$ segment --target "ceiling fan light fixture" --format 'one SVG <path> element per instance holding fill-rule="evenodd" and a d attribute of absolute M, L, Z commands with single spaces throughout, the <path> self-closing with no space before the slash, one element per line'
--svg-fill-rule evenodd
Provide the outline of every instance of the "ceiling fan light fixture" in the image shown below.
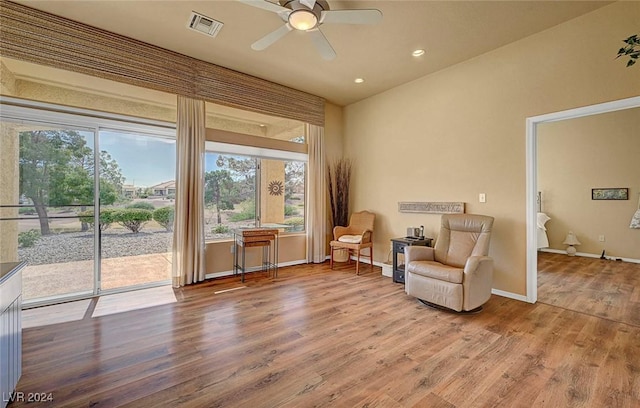
<path fill-rule="evenodd" d="M 290 13 L 288 19 L 289 24 L 296 30 L 305 31 L 312 29 L 316 27 L 318 23 L 318 19 L 316 15 L 310 10 L 299 9 Z"/>
<path fill-rule="evenodd" d="M 333 24 L 337 23 L 348 24 L 374 24 L 382 20 L 382 11 L 375 9 L 353 9 L 331 10 L 326 0 L 277 0 L 277 4 L 272 0 L 237 0 L 250 6 L 262 9 L 276 14 L 286 23 L 254 42 L 251 46 L 252 50 L 260 51 L 264 50 L 293 30 L 305 32 L 305 36 L 309 37 L 318 52 L 324 60 L 331 61 L 337 56 L 335 51 L 319 27 L 325 23 Z"/>

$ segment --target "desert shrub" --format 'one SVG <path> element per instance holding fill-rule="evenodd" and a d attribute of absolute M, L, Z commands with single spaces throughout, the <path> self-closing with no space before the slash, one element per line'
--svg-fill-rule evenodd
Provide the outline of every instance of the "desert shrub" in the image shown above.
<path fill-rule="evenodd" d="M 212 232 L 214 233 L 221 234 L 225 234 L 230 232 L 230 228 L 228 226 L 221 224 L 219 224 L 212 228 Z"/>
<path fill-rule="evenodd" d="M 25 248 L 34 246 L 40 237 L 40 231 L 33 229 L 27 231 L 18 233 L 18 240 L 19 246 Z"/>
<path fill-rule="evenodd" d="M 255 219 L 256 215 L 255 208 L 255 200 L 249 200 L 240 204 L 241 211 L 238 213 L 234 213 L 230 218 L 231 221 L 234 222 L 249 220 Z"/>
<path fill-rule="evenodd" d="M 172 231 L 174 221 L 175 213 L 175 209 L 171 206 L 166 206 L 168 207 L 163 207 L 153 210 L 153 219 L 161 225 L 168 231 Z"/>
<path fill-rule="evenodd" d="M 78 217 L 81 222 L 88 224 L 92 226 L 93 226 L 94 222 L 94 214 L 93 210 L 86 210 L 88 211 L 83 211 L 78 214 Z"/>
<path fill-rule="evenodd" d="M 291 216 L 298 215 L 298 208 L 295 206 L 289 205 L 285 205 L 284 211 L 284 215 L 287 216 Z"/>
<path fill-rule="evenodd" d="M 155 209 L 154 205 L 148 202 L 137 202 L 126 206 L 127 209 L 132 208 L 143 209 L 151 211 L 154 211 Z"/>
<path fill-rule="evenodd" d="M 148 210 L 132 208 L 128 208 L 115 212 L 114 217 L 114 221 L 118 222 L 118 223 L 131 231 L 131 232 L 136 233 L 140 231 L 146 222 L 152 220 L 152 212 Z"/>
<path fill-rule="evenodd" d="M 103 231 L 107 229 L 115 221 L 114 217 L 118 210 L 110 208 L 100 209 L 99 224 L 100 230 Z M 78 217 L 81 222 L 88 224 L 93 228 L 94 226 L 94 214 L 93 210 L 89 210 L 78 213 Z"/>
<path fill-rule="evenodd" d="M 304 218 L 302 217 L 293 217 L 284 220 L 284 224 L 292 226 L 292 231 L 302 231 L 304 228 Z"/>

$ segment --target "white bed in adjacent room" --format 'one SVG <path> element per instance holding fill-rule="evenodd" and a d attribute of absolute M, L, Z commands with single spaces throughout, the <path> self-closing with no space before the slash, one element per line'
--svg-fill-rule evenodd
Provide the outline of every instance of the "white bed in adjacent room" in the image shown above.
<path fill-rule="evenodd" d="M 537 249 L 548 248 L 549 244 L 547 232 L 545 225 L 551 218 L 546 214 L 542 210 L 542 193 L 538 191 L 537 204 L 538 208 L 537 217 Z"/>

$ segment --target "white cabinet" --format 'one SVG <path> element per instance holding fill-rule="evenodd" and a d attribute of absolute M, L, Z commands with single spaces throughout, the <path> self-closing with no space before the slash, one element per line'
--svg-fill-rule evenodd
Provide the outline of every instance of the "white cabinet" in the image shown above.
<path fill-rule="evenodd" d="M 11 394 L 15 389 L 21 374 L 22 338 L 21 308 L 22 292 L 22 268 L 25 263 L 2 263 L 0 267 L 0 396 L 0 407 L 5 408 L 10 398 Z"/>

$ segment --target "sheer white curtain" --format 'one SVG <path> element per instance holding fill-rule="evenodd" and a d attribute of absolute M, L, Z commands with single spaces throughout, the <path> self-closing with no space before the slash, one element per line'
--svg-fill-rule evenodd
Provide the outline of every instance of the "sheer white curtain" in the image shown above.
<path fill-rule="evenodd" d="M 306 129 L 308 149 L 308 191 L 307 202 L 308 214 L 307 237 L 307 262 L 320 263 L 325 262 L 326 252 L 326 226 L 327 222 L 326 213 L 326 177 L 324 143 L 324 128 L 314 125 L 307 124 Z"/>
<path fill-rule="evenodd" d="M 178 96 L 177 102 L 176 185 L 175 225 L 173 239 L 172 278 L 174 288 L 204 280 L 205 276 L 204 259 L 204 229 L 203 225 L 204 205 L 203 182 L 203 167 L 205 147 L 205 101 Z"/>

